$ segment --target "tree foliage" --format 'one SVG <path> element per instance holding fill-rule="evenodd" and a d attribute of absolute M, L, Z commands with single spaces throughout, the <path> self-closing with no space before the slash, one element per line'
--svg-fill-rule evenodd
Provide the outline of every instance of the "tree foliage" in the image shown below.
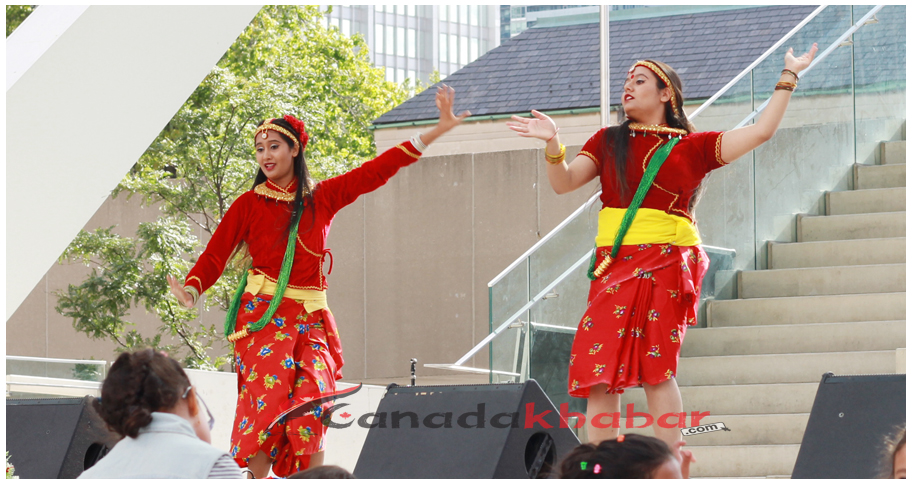
<path fill-rule="evenodd" d="M 144 223 L 135 239 L 119 236 L 109 229 L 80 233 L 62 259 L 83 261 L 94 268 L 86 280 L 59 293 L 58 312 L 74 318 L 74 327 L 92 337 L 113 339 L 123 349 L 161 345 L 162 334 L 175 336 L 187 352 L 186 364 L 197 367 L 219 366 L 223 360 L 207 361 L 204 351 L 218 344 L 214 329 L 188 324 L 197 316 L 196 309 L 183 310 L 169 294 L 165 278 L 168 272 L 181 278 L 190 268 L 183 258 L 202 249 L 193 233 L 212 235 L 231 203 L 250 187 L 257 170 L 252 143 L 253 130 L 260 120 L 292 114 L 305 122 L 310 138 L 305 154 L 311 173 L 317 180 L 341 173 L 377 155 L 369 128 L 371 121 L 406 99 L 405 88 L 384 80 L 384 70 L 371 67 L 366 44 L 361 36 L 345 37 L 335 27 L 325 28 L 320 10 L 314 6 L 266 6 L 261 10 L 112 193 L 141 196 L 146 204 L 159 204 L 162 216 L 157 223 Z M 226 307 L 245 265 L 236 257 L 204 300 L 204 306 Z M 129 310 L 137 304 L 158 315 L 163 324 L 156 335 L 148 339 L 127 328 Z"/>
<path fill-rule="evenodd" d="M 28 5 L 6 5 L 6 36 L 9 37 L 12 32 L 29 16 L 36 6 Z"/>

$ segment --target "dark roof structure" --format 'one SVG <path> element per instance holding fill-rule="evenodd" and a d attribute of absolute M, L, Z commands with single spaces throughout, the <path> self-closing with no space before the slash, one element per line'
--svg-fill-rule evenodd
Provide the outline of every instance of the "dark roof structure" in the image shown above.
<path fill-rule="evenodd" d="M 816 6 L 770 6 L 648 18 L 612 21 L 609 29 L 611 104 L 620 104 L 621 87 L 626 71 L 636 60 L 649 58 L 663 61 L 675 68 L 683 80 L 685 99 L 704 99 L 711 96 L 811 13 Z M 468 109 L 475 115 L 511 114 L 539 110 L 563 110 L 598 107 L 600 103 L 599 72 L 599 23 L 530 29 L 506 41 L 448 77 L 443 82 L 457 89 L 457 112 Z M 374 120 L 375 125 L 436 119 L 438 115 L 433 100 L 436 90 L 428 89 Z M 803 34 L 796 42 L 807 42 L 809 45 L 794 45 L 796 53 L 811 47 Z M 840 25 L 840 34 L 852 24 Z"/>

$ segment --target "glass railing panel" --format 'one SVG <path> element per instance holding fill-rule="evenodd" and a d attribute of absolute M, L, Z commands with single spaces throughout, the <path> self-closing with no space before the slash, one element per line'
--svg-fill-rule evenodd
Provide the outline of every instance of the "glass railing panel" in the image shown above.
<path fill-rule="evenodd" d="M 530 294 L 534 296 L 563 273 L 586 252 L 592 250 L 597 230 L 598 212 L 601 207 L 601 202 L 597 199 L 593 205 L 579 214 L 559 232 L 555 234 L 534 253 L 529 257 L 530 265 Z"/>
<path fill-rule="evenodd" d="M 797 242 L 796 214 L 824 214 L 825 192 L 851 189 L 854 154 L 852 79 L 852 46 L 845 45 L 833 51 L 799 81 L 799 86 L 792 95 L 788 109 L 775 136 L 754 151 L 755 243 L 756 269 L 767 269 L 767 241 Z M 796 55 L 804 54 L 815 41 L 822 51 L 840 38 L 853 24 L 851 6 L 830 6 L 772 55 L 753 70 L 755 104 L 759 106 L 772 95 L 784 65 L 783 60 L 788 47 L 793 47 Z"/>
<path fill-rule="evenodd" d="M 696 207 L 695 216 L 703 244 L 736 250 L 733 264 L 735 268 L 754 268 L 754 220 L 753 169 L 749 155 L 713 171 L 704 181 L 702 194 Z M 693 121 L 698 131 L 728 131 L 746 117 L 750 115 L 754 108 L 752 100 L 751 79 L 749 73 Z"/>
<path fill-rule="evenodd" d="M 6 360 L 6 375 L 16 375 L 45 378 L 54 378 L 98 382 L 103 380 L 105 376 L 106 362 L 89 360 L 62 360 L 8 356 Z"/>
<path fill-rule="evenodd" d="M 496 283 L 489 288 L 489 333 L 493 332 L 530 300 L 528 263 L 524 261 L 505 275 Z M 494 339 L 488 346 L 488 354 L 489 368 L 504 371 L 513 371 L 512 357 L 515 353 L 514 345 L 516 330 L 508 329 Z M 501 382 L 505 377 L 493 376 L 494 382 Z M 522 314 L 521 319 L 528 320 L 528 312 Z"/>
<path fill-rule="evenodd" d="M 586 309 L 590 281 L 587 276 L 588 265 L 584 264 L 575 270 L 556 286 L 545 299 L 538 301 L 530 310 L 530 363 L 528 377 L 536 380 L 557 407 L 562 403 L 569 403 L 573 412 L 585 412 L 585 400 L 572 398 L 568 394 L 567 375 L 571 344 L 580 320 Z"/>
<path fill-rule="evenodd" d="M 509 373 L 521 374 L 523 370 L 524 353 L 527 348 L 525 341 L 526 333 L 525 319 L 521 320 L 517 320 L 515 324 L 494 338 L 490 345 L 491 352 L 491 365 L 488 369 L 496 371 L 491 374 L 491 383 L 499 383 L 520 382 L 520 377 Z"/>
<path fill-rule="evenodd" d="M 906 113 L 905 91 L 906 85 L 906 7 L 902 5 L 890 5 L 883 8 L 876 14 L 876 18 L 856 32 L 853 39 L 853 52 L 855 95 L 855 122 L 856 162 L 864 164 L 880 164 L 880 145 L 882 141 L 901 140 Z M 856 21 L 874 6 L 853 6 L 853 13 Z"/>

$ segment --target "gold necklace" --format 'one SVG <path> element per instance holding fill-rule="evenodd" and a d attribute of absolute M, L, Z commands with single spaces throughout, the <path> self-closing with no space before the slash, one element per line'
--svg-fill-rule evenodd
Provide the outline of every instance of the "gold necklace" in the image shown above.
<path fill-rule="evenodd" d="M 670 137 L 674 135 L 681 137 L 688 134 L 687 130 L 658 125 L 648 125 L 635 122 L 630 122 L 629 127 L 631 132 L 631 136 L 634 137 L 636 131 L 661 135 L 667 135 Z"/>

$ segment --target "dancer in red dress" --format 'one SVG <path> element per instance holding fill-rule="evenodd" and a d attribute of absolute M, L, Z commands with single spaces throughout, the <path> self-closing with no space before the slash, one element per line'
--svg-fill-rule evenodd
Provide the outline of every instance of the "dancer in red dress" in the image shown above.
<path fill-rule="evenodd" d="M 226 213 L 202 255 L 182 283 L 169 276 L 171 291 L 184 306 L 194 306 L 200 295 L 216 282 L 234 251 L 243 243 L 253 261 L 243 288 L 239 290 L 226 327 L 227 338 L 233 342 L 238 382 L 238 398 L 230 452 L 239 465 L 248 467 L 256 477 L 265 477 L 271 465 L 273 472 L 282 477 L 323 463 L 326 404 L 316 406 L 306 415 L 282 419 L 276 427 L 268 428 L 286 401 L 333 393 L 344 363 L 339 332 L 326 300 L 327 283 L 323 271 L 325 257 L 331 255 L 325 245 L 334 214 L 361 196 L 382 186 L 400 169 L 417 161 L 428 144 L 460 123 L 469 113 L 453 115 L 454 90 L 444 85 L 437 91 L 436 101 L 441 117 L 435 128 L 382 153 L 378 157 L 342 175 L 315 184 L 310 178 L 303 155 L 308 138 L 303 123 L 288 115 L 260 123 L 253 137 L 259 169 L 253 189 L 239 196 Z"/>
<path fill-rule="evenodd" d="M 574 191 L 598 176 L 602 186 L 602 207 L 595 253 L 590 271 L 591 284 L 586 311 L 578 327 L 571 351 L 568 382 L 570 396 L 587 398 L 588 437 L 593 444 L 618 436 L 618 428 L 593 426 L 593 416 L 620 412 L 620 395 L 625 388 L 643 385 L 656 436 L 673 448 L 679 447 L 680 429 L 657 425 L 662 414 L 684 412 L 681 397 L 675 378 L 680 350 L 687 326 L 695 324 L 701 282 L 710 262 L 701 247 L 693 211 L 700 182 L 709 172 L 743 156 L 772 137 L 780 123 L 801 71 L 809 65 L 817 50 L 816 43 L 808 53 L 796 58 L 790 49 L 785 57 L 785 67 L 767 108 L 756 124 L 730 131 L 696 133 L 683 111 L 682 81 L 671 67 L 656 61 L 639 61 L 632 66 L 625 81 L 622 102 L 628 120 L 620 125 L 602 129 L 592 136 L 575 159 L 567 165 L 554 121 L 534 110 L 534 118 L 515 117 L 507 124 L 521 136 L 545 140 L 549 181 L 557 194 Z M 623 222 L 629 207 L 633 223 Z M 657 173 L 652 161 L 661 159 Z M 645 174 L 655 177 L 651 184 Z"/>

